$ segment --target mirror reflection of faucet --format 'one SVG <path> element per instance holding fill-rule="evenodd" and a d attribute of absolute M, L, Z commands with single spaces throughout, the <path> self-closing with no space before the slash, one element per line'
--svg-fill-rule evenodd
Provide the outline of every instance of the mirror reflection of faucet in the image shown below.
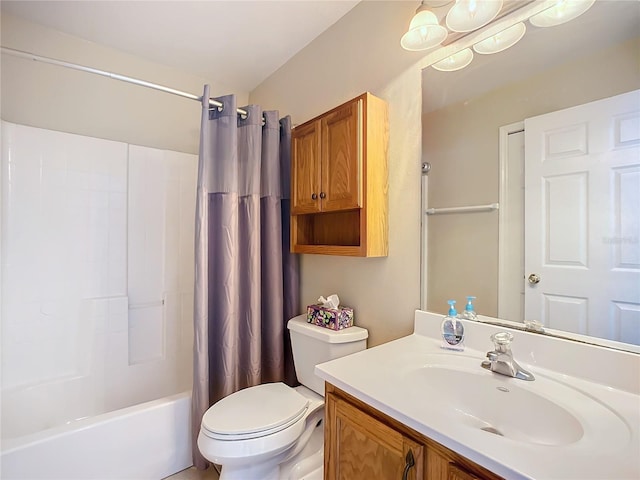
<path fill-rule="evenodd" d="M 508 332 L 499 332 L 494 334 L 490 337 L 494 344 L 495 350 L 487 352 L 487 359 L 482 362 L 481 366 L 486 369 L 496 373 L 528 381 L 532 381 L 536 378 L 531 373 L 524 369 L 514 360 L 510 345 L 513 339 L 513 335 Z"/>

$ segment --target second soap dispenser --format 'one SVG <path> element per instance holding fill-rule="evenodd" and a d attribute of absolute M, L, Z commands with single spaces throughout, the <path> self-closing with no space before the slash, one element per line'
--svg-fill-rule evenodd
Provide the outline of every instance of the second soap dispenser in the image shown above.
<path fill-rule="evenodd" d="M 465 307 L 465 309 L 463 313 L 463 318 L 467 320 L 475 320 L 477 319 L 477 315 L 474 308 L 473 304 L 473 300 L 477 299 L 476 298 L 475 296 L 467 296 L 467 303 Z"/>

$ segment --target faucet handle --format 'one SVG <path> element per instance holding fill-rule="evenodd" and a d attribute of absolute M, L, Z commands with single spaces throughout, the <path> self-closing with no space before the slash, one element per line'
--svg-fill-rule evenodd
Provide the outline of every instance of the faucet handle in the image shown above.
<path fill-rule="evenodd" d="M 498 360 L 499 353 L 495 351 L 489 351 L 491 352 L 487 352 L 486 356 L 490 363 Z"/>
<path fill-rule="evenodd" d="M 498 332 L 494 334 L 489 338 L 493 341 L 496 351 L 499 352 L 505 353 L 510 351 L 510 345 L 514 337 L 511 333 L 507 332 Z"/>

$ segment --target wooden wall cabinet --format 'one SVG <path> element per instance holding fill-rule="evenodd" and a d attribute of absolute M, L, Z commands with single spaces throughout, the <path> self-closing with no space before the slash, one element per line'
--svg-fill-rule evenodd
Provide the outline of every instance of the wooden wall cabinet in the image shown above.
<path fill-rule="evenodd" d="M 502 480 L 491 472 L 349 395 L 330 384 L 326 384 L 325 407 L 325 441 L 324 480 Z"/>
<path fill-rule="evenodd" d="M 307 253 L 360 256 L 386 256 L 388 252 L 388 216 L 387 195 L 388 116 L 386 103 L 368 92 L 295 128 L 292 133 L 291 210 L 291 251 L 295 253 Z"/>

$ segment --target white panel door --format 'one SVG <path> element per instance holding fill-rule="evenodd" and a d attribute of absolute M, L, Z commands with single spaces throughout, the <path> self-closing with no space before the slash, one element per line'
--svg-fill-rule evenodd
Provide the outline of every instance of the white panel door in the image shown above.
<path fill-rule="evenodd" d="M 640 90 L 525 120 L 525 319 L 538 319 L 547 327 L 631 343 L 640 344 Z"/>

